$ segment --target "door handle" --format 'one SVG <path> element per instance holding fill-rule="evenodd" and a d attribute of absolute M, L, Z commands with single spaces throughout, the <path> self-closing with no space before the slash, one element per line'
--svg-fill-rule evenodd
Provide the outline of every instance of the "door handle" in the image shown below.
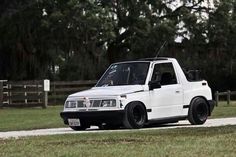
<path fill-rule="evenodd" d="M 181 92 L 177 90 L 176 92 L 175 90 L 175 93 L 179 93 Z"/>

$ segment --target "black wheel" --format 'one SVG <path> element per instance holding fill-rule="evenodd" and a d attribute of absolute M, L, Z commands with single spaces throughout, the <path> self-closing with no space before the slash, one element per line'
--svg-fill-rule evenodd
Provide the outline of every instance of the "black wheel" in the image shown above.
<path fill-rule="evenodd" d="M 191 103 L 190 106 L 188 114 L 188 118 L 189 122 L 193 125 L 197 125 L 204 124 L 206 121 L 207 120 L 209 111 L 208 106 L 206 102 L 203 98 L 197 97 L 198 98 L 194 98 Z"/>
<path fill-rule="evenodd" d="M 147 118 L 147 114 L 145 108 L 141 103 L 136 102 L 132 103 L 127 106 L 126 105 L 124 119 L 123 118 L 123 123 L 126 128 L 134 129 L 138 129 L 143 127 L 145 123 Z"/>

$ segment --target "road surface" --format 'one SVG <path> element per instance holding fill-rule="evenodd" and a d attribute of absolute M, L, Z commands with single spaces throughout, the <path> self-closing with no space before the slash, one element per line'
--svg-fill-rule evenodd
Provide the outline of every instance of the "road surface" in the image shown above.
<path fill-rule="evenodd" d="M 111 130 L 98 130 L 98 128 L 96 127 L 92 127 L 88 129 L 85 131 L 74 131 L 68 127 L 69 128 L 63 128 L 43 129 L 34 130 L 22 131 L 14 131 L 4 132 L 0 132 L 0 139 L 15 138 L 30 136 L 36 136 L 49 135 L 68 134 L 76 134 L 89 133 L 108 132 L 114 132 L 131 131 L 127 129 Z M 234 118 L 228 118 L 212 119 L 208 119 L 204 125 L 189 125 L 191 124 L 187 121 L 181 121 L 177 123 L 168 124 L 159 126 L 158 127 L 154 127 L 139 129 L 142 130 L 151 130 L 164 129 L 181 128 L 200 127 L 213 127 L 229 125 L 236 125 L 236 117 Z"/>

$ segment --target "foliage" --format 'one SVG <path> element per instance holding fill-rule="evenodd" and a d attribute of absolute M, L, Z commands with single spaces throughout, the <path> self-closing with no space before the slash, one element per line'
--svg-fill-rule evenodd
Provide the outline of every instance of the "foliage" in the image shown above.
<path fill-rule="evenodd" d="M 37 79 L 48 78 L 52 80 L 70 80 L 97 79 L 109 64 L 118 61 L 128 60 L 146 57 L 154 57 L 157 51 L 165 41 L 168 41 L 168 45 L 161 55 L 175 57 L 186 67 L 200 69 L 204 77 L 209 80 L 210 84 L 214 90 L 236 89 L 236 85 L 233 83 L 236 78 L 235 69 L 235 63 L 236 17 L 235 9 L 236 7 L 236 2 L 232 0 L 225 1 L 221 0 L 203 1 L 205 0 L 181 0 L 178 2 L 170 0 L 153 1 L 149 0 L 46 0 L 19 1 L 11 0 L 13 1 L 2 0 L 0 3 L 0 75 L 0 79 L 18 80 Z M 182 42 L 180 41 L 176 42 L 176 38 L 182 38 Z M 214 2 L 214 7 L 210 7 L 210 2 Z"/>

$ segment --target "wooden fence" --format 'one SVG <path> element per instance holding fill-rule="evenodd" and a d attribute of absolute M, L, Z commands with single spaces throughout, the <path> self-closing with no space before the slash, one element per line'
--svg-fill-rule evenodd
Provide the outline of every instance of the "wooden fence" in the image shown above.
<path fill-rule="evenodd" d="M 222 96 L 226 96 L 226 100 L 228 105 L 229 105 L 231 101 L 231 97 L 232 95 L 236 95 L 236 91 L 232 91 L 228 90 L 227 92 L 220 92 L 216 91 L 215 94 L 216 106 L 218 106 L 219 101 L 219 97 Z"/>
<path fill-rule="evenodd" d="M 47 91 L 46 93 L 43 89 L 43 81 L 19 81 L 15 82 L 9 81 L 0 81 L 0 107 L 33 107 L 40 106 L 44 108 L 48 107 L 47 106 Z"/>
<path fill-rule="evenodd" d="M 51 82 L 50 87 L 50 91 L 48 97 L 49 106 L 50 105 L 54 105 L 63 104 L 68 95 L 84 90 L 88 89 L 92 87 L 96 84 L 97 81 L 95 80 L 89 80 L 87 81 L 65 81 Z"/>
<path fill-rule="evenodd" d="M 48 104 L 51 105 L 58 105 L 58 104 L 62 105 L 67 97 L 67 96 L 71 94 L 79 91 L 88 89 L 94 86 L 96 82 L 96 80 L 91 80 L 87 81 L 70 81 L 66 82 L 66 81 L 51 82 L 50 85 L 50 90 L 49 92 L 45 92 L 43 87 L 44 87 L 43 81 L 18 81 L 14 82 L 10 81 L 0 81 L 0 107 L 28 107 L 26 106 L 32 107 L 41 106 L 44 108 L 46 108 Z"/>
<path fill-rule="evenodd" d="M 16 81 L 18 82 L 6 81 L 0 80 L 0 107 L 22 107 L 31 106 L 29 107 L 41 106 L 44 108 L 46 108 L 48 104 L 51 105 L 58 105 L 58 104 L 62 105 L 67 97 L 69 95 L 73 93 L 88 89 L 92 87 L 96 84 L 96 80 L 80 81 L 63 81 L 51 82 L 50 85 L 50 91 L 48 92 L 44 91 L 44 81 Z M 227 104 L 230 104 L 232 95 L 236 95 L 236 91 L 229 91 L 229 90 L 226 92 L 220 92 L 216 91 L 215 94 L 216 106 L 217 106 L 219 102 L 219 98 L 222 96 L 226 96 Z"/>

